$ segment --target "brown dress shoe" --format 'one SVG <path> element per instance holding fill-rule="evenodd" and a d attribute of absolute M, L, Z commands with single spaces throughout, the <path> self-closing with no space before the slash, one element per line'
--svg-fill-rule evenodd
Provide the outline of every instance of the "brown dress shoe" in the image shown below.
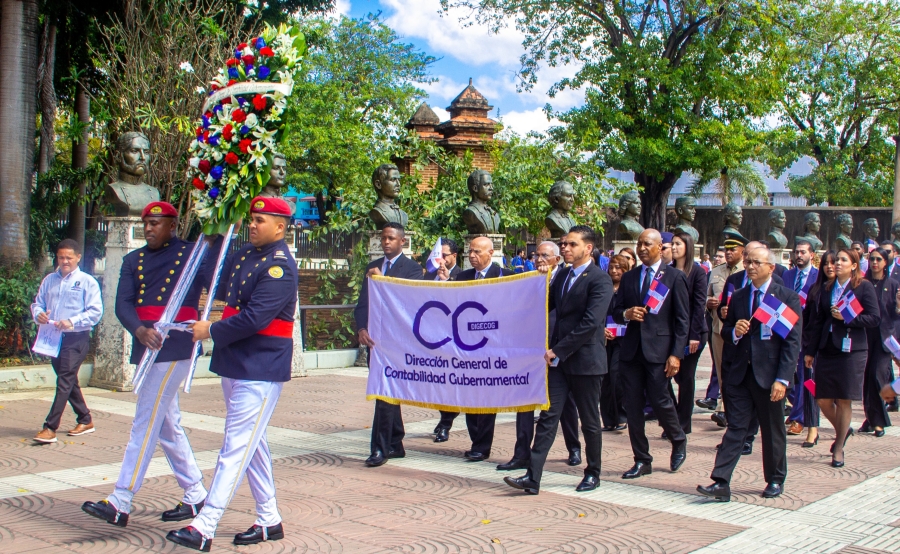
<path fill-rule="evenodd" d="M 52 430 L 44 428 L 35 436 L 33 440 L 37 442 L 44 443 L 57 443 L 56 433 Z"/>
<path fill-rule="evenodd" d="M 790 425 L 787 430 L 787 435 L 799 435 L 803 432 L 804 426 L 797 421 L 793 421 Z"/>
<path fill-rule="evenodd" d="M 92 422 L 87 424 L 77 424 L 76 427 L 69 431 L 68 434 L 70 436 L 78 436 L 94 432 L 94 426 Z"/>

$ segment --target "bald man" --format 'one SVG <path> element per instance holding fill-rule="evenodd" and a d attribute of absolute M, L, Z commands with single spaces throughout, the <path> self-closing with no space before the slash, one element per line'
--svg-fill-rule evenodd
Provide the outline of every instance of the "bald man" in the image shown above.
<path fill-rule="evenodd" d="M 670 471 L 677 471 L 685 461 L 687 438 L 679 422 L 675 406 L 668 392 L 668 379 L 678 374 L 688 338 L 690 302 L 685 274 L 664 264 L 661 256 L 662 238 L 657 230 L 647 229 L 639 235 L 636 251 L 642 264 L 624 274 L 615 297 L 612 315 L 617 324 L 628 324 L 620 349 L 620 363 L 629 370 L 621 372 L 625 393 L 625 401 L 629 435 L 634 456 L 634 466 L 623 474 L 623 479 L 634 479 L 652 473 L 652 458 L 644 428 L 644 414 L 645 398 L 649 401 L 672 445 L 670 460 Z"/>

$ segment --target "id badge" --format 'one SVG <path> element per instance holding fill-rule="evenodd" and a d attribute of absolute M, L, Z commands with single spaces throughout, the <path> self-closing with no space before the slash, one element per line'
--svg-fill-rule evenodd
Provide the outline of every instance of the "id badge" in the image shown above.
<path fill-rule="evenodd" d="M 845 337 L 842 341 L 842 352 L 848 353 L 851 352 L 851 340 L 849 337 Z"/>
<path fill-rule="evenodd" d="M 772 336 L 772 329 L 768 326 L 763 324 L 760 328 L 760 334 L 761 332 L 760 339 L 763 340 L 771 340 Z"/>

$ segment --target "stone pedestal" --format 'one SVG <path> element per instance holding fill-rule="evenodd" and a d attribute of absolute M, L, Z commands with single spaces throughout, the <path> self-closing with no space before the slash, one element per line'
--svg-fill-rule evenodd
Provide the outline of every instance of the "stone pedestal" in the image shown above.
<path fill-rule="evenodd" d="M 380 239 L 381 235 L 379 231 L 368 231 L 364 234 L 367 238 L 368 244 L 367 254 L 370 262 L 385 256 L 380 244 Z M 407 257 L 412 257 L 412 240 L 415 234 L 411 232 L 406 232 L 404 245 L 402 251 Z"/>
<path fill-rule="evenodd" d="M 503 255 L 505 244 L 505 234 L 488 234 L 484 235 L 465 235 L 465 246 L 462 259 L 462 270 L 472 268 L 468 258 L 470 242 L 474 239 L 480 237 L 486 237 L 492 240 L 494 253 L 492 257 L 492 263 L 496 263 L 503 268 Z"/>
<path fill-rule="evenodd" d="M 776 257 L 777 263 L 786 267 L 790 268 L 792 249 L 773 249 L 772 251 L 774 252 Z"/>
<path fill-rule="evenodd" d="M 703 245 L 701 244 L 695 244 L 694 247 L 694 260 L 698 263 L 702 261 Z"/>
<path fill-rule="evenodd" d="M 121 391 L 132 390 L 131 380 L 136 366 L 130 363 L 132 337 L 122 326 L 114 313 L 115 299 L 123 259 L 126 254 L 145 245 L 142 220 L 137 217 L 107 217 L 108 229 L 105 264 L 103 278 L 102 300 L 104 309 L 102 318 L 97 328 L 97 344 L 93 371 L 89 386 Z"/>

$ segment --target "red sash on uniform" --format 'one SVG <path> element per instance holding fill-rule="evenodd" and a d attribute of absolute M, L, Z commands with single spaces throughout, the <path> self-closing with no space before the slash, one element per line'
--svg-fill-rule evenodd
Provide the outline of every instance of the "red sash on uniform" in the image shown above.
<path fill-rule="evenodd" d="M 293 321 L 289 321 L 281 320 L 276 318 L 265 328 L 257 332 L 258 335 L 273 336 L 284 338 L 292 338 L 293 334 Z M 225 306 L 223 312 L 222 318 L 223 320 L 238 314 L 240 311 L 230 306 Z"/>
<path fill-rule="evenodd" d="M 165 306 L 146 306 L 144 307 L 136 307 L 136 311 L 141 321 L 159 321 L 165 309 Z M 174 321 L 178 322 L 182 321 L 195 320 L 199 319 L 198 310 L 188 307 L 181 307 L 177 313 Z"/>

